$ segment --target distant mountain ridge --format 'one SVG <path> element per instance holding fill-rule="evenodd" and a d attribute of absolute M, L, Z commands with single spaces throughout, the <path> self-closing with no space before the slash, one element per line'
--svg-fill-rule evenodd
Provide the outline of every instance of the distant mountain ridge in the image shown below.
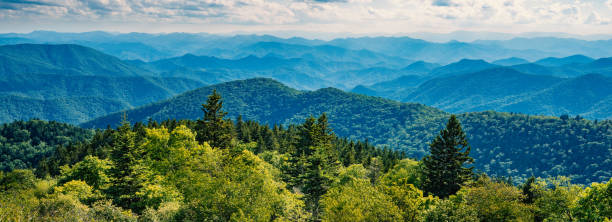
<path fill-rule="evenodd" d="M 20 44 L 0 46 L 0 96 L 4 102 L 0 114 L 0 122 L 38 118 L 48 120 L 55 120 L 72 123 L 78 123 L 95 117 L 165 99 L 187 90 L 203 86 L 200 81 L 183 78 L 155 77 L 156 74 L 93 49 L 77 45 Z"/>
<path fill-rule="evenodd" d="M 115 57 L 102 53 L 96 50 L 78 45 L 67 44 L 63 45 L 31 44 L 19 44 L 17 45 L 8 45 L 0 46 L 0 74 L 4 75 L 30 73 L 39 74 L 83 75 L 125 76 L 133 76 L 144 75 L 146 71 L 129 65 L 120 60 Z"/>
<path fill-rule="evenodd" d="M 596 58 L 603 57 L 610 57 L 609 53 L 612 49 L 612 40 L 591 41 L 567 38 L 536 37 L 530 38 L 517 38 L 506 40 L 480 40 L 469 42 L 448 41 L 443 43 L 433 42 L 406 37 L 376 37 L 338 38 L 328 41 L 297 37 L 289 38 L 281 38 L 270 35 L 240 35 L 230 36 L 201 33 L 169 33 L 165 34 L 93 32 L 79 33 L 64 33 L 44 31 L 36 31 L 31 33 L 21 34 L 12 33 L 0 34 L 0 44 L 31 43 L 68 43 L 88 46 L 123 59 L 139 59 L 145 61 L 151 61 L 179 56 L 189 53 L 198 55 L 219 56 L 225 58 L 232 58 L 243 57 L 249 54 L 256 54 L 261 57 L 278 49 L 289 50 L 281 54 L 289 55 L 297 53 L 303 49 L 327 45 L 355 51 L 366 50 L 372 53 L 416 61 L 421 60 L 443 64 L 447 64 L 464 58 L 481 59 L 492 61 L 512 57 L 522 58 L 533 61 L 548 57 L 563 57 L 578 54 Z M 279 48 L 273 45 L 261 46 L 267 44 L 285 44 L 293 46 Z"/>
<path fill-rule="evenodd" d="M 363 85 L 352 90 L 353 92 L 393 99 L 408 102 L 417 102 L 436 107 L 451 112 L 469 112 L 491 110 L 541 115 L 552 115 L 556 116 L 564 114 L 577 115 L 595 119 L 607 119 L 612 117 L 606 110 L 610 110 L 612 106 L 609 98 L 612 94 L 610 79 L 612 79 L 612 60 L 608 58 L 594 59 L 580 55 L 561 58 L 548 58 L 532 63 L 525 63 L 509 66 L 495 65 L 482 60 L 473 60 L 463 59 L 458 62 L 436 68 L 424 76 L 405 76 L 395 79 L 368 85 Z M 520 63 L 521 59 L 514 58 L 515 63 Z M 584 86 L 592 83 L 592 87 Z M 572 84 L 579 81 L 582 84 Z"/>

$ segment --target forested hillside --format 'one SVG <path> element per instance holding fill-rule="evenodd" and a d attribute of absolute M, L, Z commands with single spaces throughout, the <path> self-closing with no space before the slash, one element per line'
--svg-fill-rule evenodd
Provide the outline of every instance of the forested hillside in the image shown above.
<path fill-rule="evenodd" d="M 403 151 L 410 157 L 420 158 L 427 153 L 428 143 L 441 128 L 449 114 L 433 108 L 418 104 L 401 103 L 379 98 L 354 94 L 331 88 L 314 91 L 298 91 L 287 87 L 274 80 L 260 78 L 225 83 L 202 88 L 183 94 L 169 100 L 114 114 L 82 124 L 82 126 L 104 128 L 108 125 L 117 126 L 124 113 L 133 122 L 153 120 L 180 119 L 197 119 L 201 115 L 199 107 L 214 88 L 222 95 L 228 116 L 234 120 L 240 114 L 244 118 L 271 124 L 289 124 L 302 122 L 309 116 L 327 112 L 331 128 L 340 136 L 361 140 L 367 140 L 373 144 L 384 146 Z M 477 169 L 492 175 L 511 176 L 517 179 L 528 177 L 532 175 L 541 176 L 565 175 L 574 177 L 576 182 L 587 183 L 611 176 L 610 164 L 600 164 L 609 160 L 612 143 L 612 121 L 593 121 L 580 118 L 567 118 L 534 116 L 493 112 L 459 114 L 459 119 L 464 122 L 469 141 L 473 144 L 473 151 Z M 522 162 L 526 159 L 549 160 L 531 168 L 531 162 Z M 579 170 L 589 167 L 593 174 L 582 174 Z"/>
<path fill-rule="evenodd" d="M 516 185 L 506 177 L 491 177 L 472 170 L 471 164 L 479 165 L 472 152 L 461 123 L 454 115 L 430 143 L 431 154 L 421 160 L 405 159 L 401 153 L 374 147 L 366 142 L 345 140 L 336 136 L 327 121 L 327 115 L 311 116 L 301 123 L 285 127 L 277 125 L 269 126 L 239 118 L 234 122 L 225 118 L 223 98 L 214 90 L 201 107 L 204 115 L 196 121 L 187 120 L 139 123 L 132 125 L 124 120 L 118 128 L 95 131 L 92 139 L 83 141 L 80 132 L 66 129 L 76 129 L 66 125 L 40 121 L 18 122 L 0 127 L 3 136 L 20 138 L 5 140 L 9 143 L 44 144 L 63 144 L 70 135 L 77 143 L 53 148 L 36 146 L 33 151 L 52 151 L 35 165 L 19 165 L 0 171 L 0 220 L 16 221 L 30 219 L 43 221 L 86 220 L 117 221 L 187 221 L 200 220 L 223 221 L 313 221 L 478 221 L 535 221 L 548 220 L 573 221 L 601 221 L 612 216 L 610 212 L 612 180 L 605 178 L 586 187 L 574 184 L 565 177 L 529 178 L 526 182 Z M 569 125 L 588 120 L 563 118 Z M 22 157 L 17 155 L 3 159 L 3 164 Z M 40 132 L 55 132 L 51 135 L 40 136 Z"/>
<path fill-rule="evenodd" d="M 3 102 L 0 109 L 0 123 L 35 118 L 73 123 L 79 123 L 99 116 L 165 99 L 188 90 L 203 86 L 202 82 L 185 78 L 165 77 L 155 77 L 153 73 L 124 62 L 112 56 L 101 53 L 93 49 L 76 45 L 48 45 L 24 44 L 0 46 L 0 98 Z"/>
<path fill-rule="evenodd" d="M 590 74 L 568 79 L 549 76 L 524 74 L 509 68 L 498 68 L 473 73 L 434 79 L 422 84 L 401 100 L 408 102 L 416 102 L 426 104 L 451 112 L 457 113 L 490 110 L 531 114 L 544 114 L 557 116 L 565 114 L 578 114 L 585 117 L 595 119 L 610 119 L 612 115 L 609 111 L 612 107 L 609 102 L 612 98 L 612 78 L 596 74 Z"/>
<path fill-rule="evenodd" d="M 50 122 L 39 120 L 31 120 L 26 122 L 20 121 L 0 125 L 0 171 L 8 172 L 18 169 L 36 168 L 41 160 L 52 156 L 60 146 L 67 146 L 80 143 L 90 139 L 94 134 L 93 130 L 82 129 L 69 124 L 54 122 Z"/>
<path fill-rule="evenodd" d="M 68 44 L 64 45 L 30 44 L 20 44 L 16 45 L 8 45 L 0 46 L 0 75 L 5 76 L 15 74 L 59 74 L 63 75 L 116 76 L 136 76 L 145 74 L 146 71 L 127 65 L 117 58 L 100 52 L 90 48 L 77 45 Z"/>

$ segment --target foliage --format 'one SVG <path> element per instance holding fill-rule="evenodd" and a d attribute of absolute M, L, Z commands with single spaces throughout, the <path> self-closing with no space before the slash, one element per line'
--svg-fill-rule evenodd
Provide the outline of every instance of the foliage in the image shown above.
<path fill-rule="evenodd" d="M 477 211 L 472 207 L 465 204 L 460 203 L 456 203 L 450 200 L 446 199 L 439 199 L 427 210 L 423 213 L 423 217 L 422 221 L 427 222 L 438 222 L 442 221 L 447 222 L 476 222 L 481 221 L 478 217 Z"/>
<path fill-rule="evenodd" d="M 69 146 L 67 145 L 83 142 L 91 138 L 94 132 L 67 124 L 52 121 L 50 122 L 39 120 L 31 120 L 29 121 L 16 121 L 9 124 L 4 124 L 0 125 L 0 171 L 11 171 L 15 169 L 36 168 L 41 160 L 52 155 L 57 146 Z"/>
<path fill-rule="evenodd" d="M 612 179 L 606 183 L 594 183 L 589 187 L 584 190 L 585 195 L 581 197 L 578 201 L 577 205 L 574 209 L 575 218 L 582 221 L 603 221 L 612 219 Z"/>
<path fill-rule="evenodd" d="M 571 184 L 568 178 L 564 177 L 558 177 L 545 180 L 539 180 L 532 189 L 534 190 L 536 197 L 534 204 L 537 208 L 536 216 L 546 221 L 573 221 L 576 219 L 573 212 L 577 206 L 579 198 L 582 196 L 583 190 L 580 186 Z"/>
<path fill-rule="evenodd" d="M 456 118 L 450 118 L 448 126 L 430 146 L 440 150 L 448 149 L 459 158 L 446 160 L 438 159 L 437 165 L 459 166 L 461 182 L 454 186 L 460 190 L 451 197 L 427 195 L 420 188 L 429 186 L 427 179 L 432 162 L 404 159 L 404 154 L 385 148 L 378 148 L 366 141 L 355 141 L 339 137 L 333 133 L 325 112 L 317 118 L 311 116 L 299 125 L 264 125 L 253 121 L 238 119 L 231 128 L 232 141 L 227 147 L 211 147 L 208 142 L 198 142 L 196 130 L 201 122 L 186 120 L 149 121 L 132 125 L 126 122 L 116 129 L 97 130 L 90 140 L 58 147 L 49 157 L 40 162 L 35 174 L 30 170 L 0 171 L 0 220 L 43 221 L 288 221 L 551 221 L 597 221 L 609 219 L 610 183 L 603 184 L 595 183 L 583 190 L 581 186 L 569 184 L 569 178 L 539 179 L 533 178 L 517 188 L 509 178 L 489 178 L 483 175 L 474 181 L 469 168 L 461 165 L 469 159 L 466 137 Z M 214 127 L 206 130 L 226 132 L 228 130 Z"/>
<path fill-rule="evenodd" d="M 62 174 L 61 174 L 58 182 L 61 184 L 65 183 L 69 181 L 82 179 L 86 184 L 91 186 L 95 189 L 99 189 L 103 190 L 107 188 L 107 186 L 110 181 L 108 174 L 111 166 L 111 161 L 98 158 L 94 156 L 86 156 L 83 160 L 71 167 L 68 167 L 66 164 L 62 169 Z"/>
<path fill-rule="evenodd" d="M 366 176 L 366 169 L 359 165 L 351 165 L 340 174 L 338 182 L 331 187 L 321 200 L 321 204 L 323 209 L 322 218 L 323 221 L 402 221 L 402 212 L 385 193 L 378 188 L 371 185 L 369 180 Z"/>
<path fill-rule="evenodd" d="M 480 221 L 524 221 L 531 220 L 532 215 L 530 206 L 522 203 L 524 197 L 520 190 L 516 187 L 506 183 L 492 181 L 491 179 L 485 176 L 481 176 L 476 182 L 469 186 L 462 187 L 456 196 L 451 196 L 451 200 L 456 203 L 463 204 L 474 209 L 475 210 Z"/>
<path fill-rule="evenodd" d="M 423 192 L 416 187 L 419 183 L 420 169 L 418 162 L 408 159 L 400 160 L 390 171 L 383 175 L 380 181 L 379 187 L 389 196 L 396 206 L 401 210 L 404 221 L 420 221 L 422 212 L 431 207 L 435 200 L 432 196 L 424 197 Z"/>

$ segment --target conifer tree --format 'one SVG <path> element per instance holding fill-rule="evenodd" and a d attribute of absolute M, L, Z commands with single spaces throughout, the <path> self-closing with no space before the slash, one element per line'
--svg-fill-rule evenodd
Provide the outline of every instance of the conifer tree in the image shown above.
<path fill-rule="evenodd" d="M 146 179 L 143 174 L 142 166 L 140 162 L 142 151 L 136 144 L 136 133 L 131 130 L 130 123 L 124 120 L 122 124 L 117 130 L 114 135 L 114 143 L 110 157 L 113 163 L 113 164 L 110 170 L 111 184 L 107 192 L 114 199 L 113 203 L 124 208 L 138 211 L 143 209 L 134 209 L 135 204 L 139 201 L 135 194 L 142 186 Z"/>
<path fill-rule="evenodd" d="M 523 200 L 523 203 L 530 204 L 534 203 L 536 197 L 533 189 L 534 189 L 535 178 L 536 177 L 532 176 L 521 186 L 521 190 L 525 197 Z"/>
<path fill-rule="evenodd" d="M 469 157 L 470 147 L 466 139 L 466 135 L 462 129 L 460 123 L 454 114 L 451 116 L 446 126 L 436 137 L 430 145 L 430 154 L 423 158 L 423 190 L 438 197 L 445 198 L 454 194 L 460 189 L 462 185 L 472 177 L 472 167 L 467 168 L 463 165 L 466 163 L 472 163 L 473 159 Z"/>
<path fill-rule="evenodd" d="M 227 112 L 222 111 L 222 100 L 220 95 L 215 89 L 212 94 L 208 96 L 206 104 L 202 104 L 202 110 L 204 113 L 203 119 L 197 121 L 196 130 L 197 134 L 196 139 L 199 143 L 208 142 L 213 147 L 222 148 L 226 148 L 230 147 L 233 136 L 233 123 L 229 120 L 225 120 L 224 118 L 227 114 Z"/>
<path fill-rule="evenodd" d="M 338 159 L 336 154 L 333 150 L 332 143 L 334 136 L 328 124 L 326 114 L 324 113 L 316 120 L 312 116 L 306 120 L 304 124 L 300 127 L 300 139 L 297 150 L 300 151 L 296 154 L 292 154 L 292 166 L 298 168 L 291 173 L 297 174 L 297 181 L 296 185 L 301 185 L 302 190 L 305 195 L 306 203 L 307 208 L 311 211 L 314 220 L 318 219 L 320 210 L 319 201 L 322 195 L 326 193 L 331 183 L 330 174 L 334 174 L 338 165 Z"/>

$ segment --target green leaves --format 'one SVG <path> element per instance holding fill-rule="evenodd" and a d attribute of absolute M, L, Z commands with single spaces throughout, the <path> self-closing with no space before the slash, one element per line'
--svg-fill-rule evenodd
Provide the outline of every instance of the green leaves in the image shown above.
<path fill-rule="evenodd" d="M 584 190 L 584 195 L 578 200 L 578 204 L 574 210 L 576 219 L 584 221 L 603 221 L 612 219 L 612 178 L 606 183 L 594 183 L 589 187 Z"/>

